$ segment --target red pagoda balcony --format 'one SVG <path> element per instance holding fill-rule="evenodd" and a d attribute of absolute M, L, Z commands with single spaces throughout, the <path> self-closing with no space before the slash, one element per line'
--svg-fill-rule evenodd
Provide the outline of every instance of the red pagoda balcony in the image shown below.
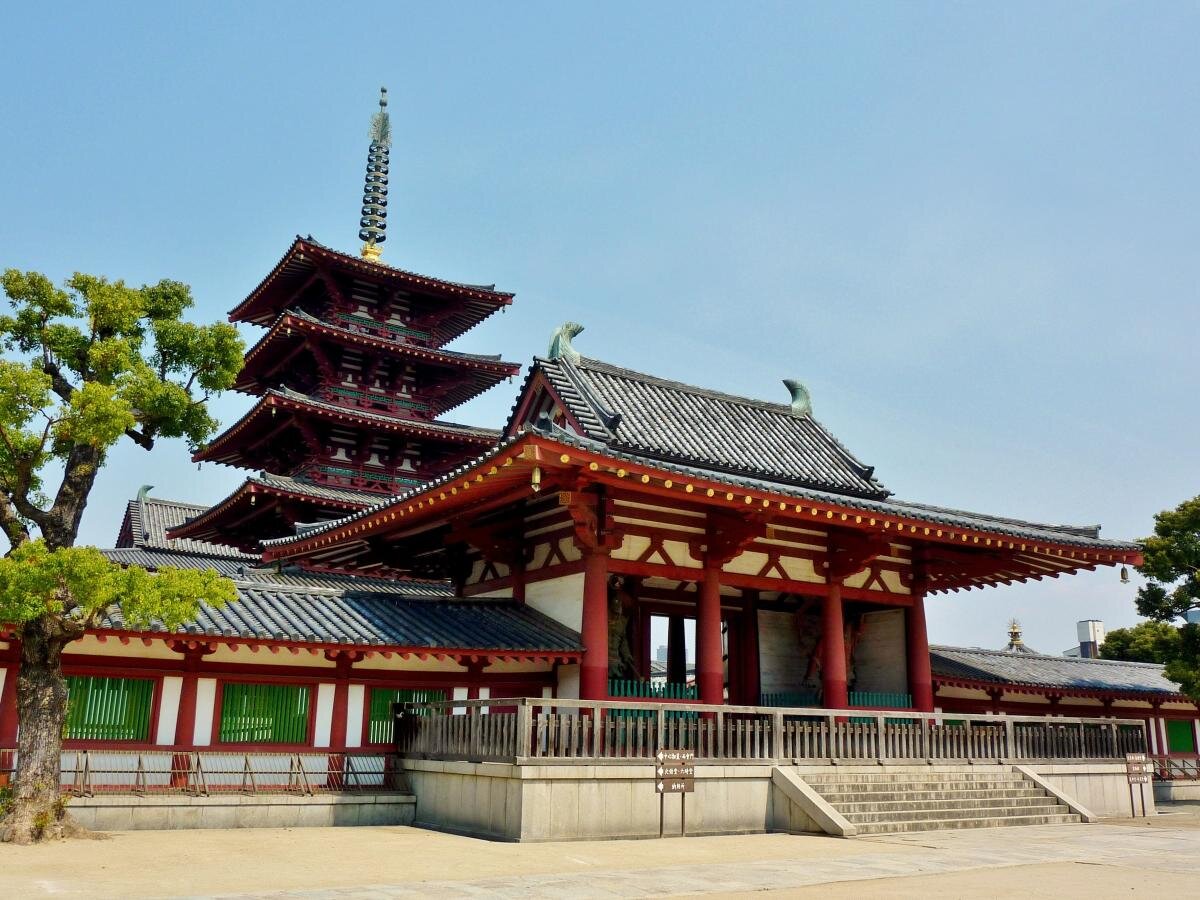
<path fill-rule="evenodd" d="M 407 489 L 424 483 L 424 479 L 411 475 L 403 475 L 382 471 L 378 467 L 324 464 L 316 466 L 305 472 L 306 477 L 315 483 L 358 490 L 392 493 L 399 493 Z"/>
<path fill-rule="evenodd" d="M 424 418 L 429 418 L 431 413 L 431 405 L 426 402 L 384 392 L 338 385 L 322 389 L 317 396 L 326 401 L 353 408 L 364 409 L 377 412 L 386 412 L 399 415 L 410 415 L 415 413 Z"/>
<path fill-rule="evenodd" d="M 353 313 L 337 312 L 332 316 L 332 320 L 350 332 L 368 335 L 398 342 L 416 343 L 426 346 L 434 346 L 433 337 L 430 332 L 405 326 L 390 322 L 382 322 L 368 316 Z"/>

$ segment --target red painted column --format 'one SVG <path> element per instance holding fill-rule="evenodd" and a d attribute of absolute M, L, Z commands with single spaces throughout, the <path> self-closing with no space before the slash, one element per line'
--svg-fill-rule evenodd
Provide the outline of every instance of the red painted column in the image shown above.
<path fill-rule="evenodd" d="M 843 709 L 848 707 L 848 695 L 842 593 L 841 581 L 831 580 L 822 606 L 822 703 L 825 708 Z"/>
<path fill-rule="evenodd" d="M 914 584 L 912 599 L 914 603 L 906 610 L 907 661 L 909 688 L 912 698 L 913 708 L 922 712 L 932 712 L 934 708 L 934 700 L 923 590 Z"/>
<path fill-rule="evenodd" d="M 17 685 L 19 669 L 18 665 L 8 666 L 2 693 L 0 693 L 0 749 L 16 748 L 19 715 L 17 701 Z"/>
<path fill-rule="evenodd" d="M 183 675 L 177 715 L 174 743 L 177 749 L 190 750 L 194 744 L 194 738 L 197 700 L 198 667 L 200 660 L 200 655 L 194 652 L 186 652 L 185 657 L 185 671 Z"/>
<path fill-rule="evenodd" d="M 696 658 L 696 679 L 700 702 L 706 704 L 722 704 L 724 700 L 724 670 L 721 639 L 721 614 L 719 586 L 720 568 L 706 561 L 699 589 L 696 630 L 697 653 Z"/>
<path fill-rule="evenodd" d="M 608 700 L 608 551 L 604 549 L 589 549 L 584 550 L 584 575 L 581 637 L 584 647 L 580 676 L 580 698 L 586 700 Z"/>

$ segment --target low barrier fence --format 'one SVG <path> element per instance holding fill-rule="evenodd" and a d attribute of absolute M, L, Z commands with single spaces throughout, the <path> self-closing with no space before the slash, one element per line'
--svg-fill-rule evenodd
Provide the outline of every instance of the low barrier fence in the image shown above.
<path fill-rule="evenodd" d="M 61 787 L 65 794 L 84 797 L 106 794 L 183 794 L 197 796 L 225 793 L 264 794 L 382 793 L 410 791 L 397 753 L 360 753 L 309 751 L 296 753 L 201 751 L 129 751 L 108 749 L 82 750 L 64 750 L 61 759 Z M 16 751 L 0 751 L 0 783 L 10 782 L 16 767 Z"/>
<path fill-rule="evenodd" d="M 1200 756 L 1194 755 L 1185 756 L 1151 756 L 1150 760 L 1153 766 L 1155 778 L 1162 781 L 1200 781 Z"/>
<path fill-rule="evenodd" d="M 650 760 L 662 749 L 691 749 L 698 759 L 717 761 L 963 761 L 1121 760 L 1128 752 L 1146 752 L 1143 722 L 1119 719 L 876 712 L 866 717 L 856 711 L 803 708 L 712 706 L 682 703 L 552 700 L 531 698 L 398 704 L 396 708 L 396 750 L 402 757 L 486 762 Z"/>

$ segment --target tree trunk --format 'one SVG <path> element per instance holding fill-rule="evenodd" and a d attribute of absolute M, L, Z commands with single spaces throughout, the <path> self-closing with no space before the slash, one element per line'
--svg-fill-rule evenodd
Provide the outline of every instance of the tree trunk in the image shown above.
<path fill-rule="evenodd" d="M 48 615 L 24 624 L 21 639 L 21 660 L 17 688 L 19 720 L 18 758 L 11 810 L 0 828 L 0 839 L 21 844 L 63 837 L 79 830 L 66 815 L 60 787 L 61 747 L 67 708 L 67 689 L 61 665 L 63 647 L 72 638 L 63 633 L 62 622 L 58 617 Z"/>

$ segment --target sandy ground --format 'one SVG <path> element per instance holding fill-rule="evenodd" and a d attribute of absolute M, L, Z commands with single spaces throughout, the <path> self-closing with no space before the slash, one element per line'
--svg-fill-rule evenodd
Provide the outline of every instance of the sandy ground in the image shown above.
<path fill-rule="evenodd" d="M 783 890 L 746 893 L 692 895 L 727 900 L 773 897 L 824 898 L 897 898 L 901 900 L 924 900 L 931 897 L 952 898 L 1027 898 L 1055 900 L 1078 897 L 1095 898 L 1131 897 L 1184 897 L 1197 895 L 1197 884 L 1195 875 L 1084 863 L 1059 863 L 982 869 L 934 875 L 835 883 Z"/>
<path fill-rule="evenodd" d="M 689 838 L 685 839 L 521 844 L 496 843 L 406 827 L 334 828 L 117 832 L 107 840 L 77 841 L 31 847 L 0 846 L 0 898 L 49 897 L 125 898 L 167 897 L 344 887 L 358 885 L 476 879 L 551 873 L 586 875 L 590 870 L 637 869 L 756 860 L 830 859 L 860 855 L 863 844 L 818 836 L 764 835 Z M 900 845 L 887 851 L 905 855 L 920 851 Z"/>
<path fill-rule="evenodd" d="M 1097 826 L 1049 826 L 956 832 L 934 832 L 846 840 L 810 835 L 758 835 L 635 841 L 503 844 L 403 827 L 235 830 L 115 833 L 106 840 L 76 841 L 33 847 L 0 846 L 0 898 L 270 897 L 279 900 L 355 900 L 388 897 L 529 897 L 748 896 L 897 897 L 1062 897 L 1195 896 L 1200 879 L 1200 810 L 1182 810 L 1150 820 L 1113 820 Z"/>

